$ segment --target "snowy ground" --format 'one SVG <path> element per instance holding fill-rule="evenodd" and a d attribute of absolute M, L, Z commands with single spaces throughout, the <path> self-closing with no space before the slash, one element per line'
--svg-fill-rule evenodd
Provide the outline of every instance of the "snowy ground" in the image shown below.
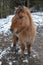
<path fill-rule="evenodd" d="M 34 22 L 34 21 L 37 28 L 37 35 L 36 36 L 35 44 L 33 45 L 33 50 L 31 52 L 32 55 L 31 56 L 32 58 L 30 59 L 30 63 L 28 62 L 27 57 L 25 57 L 26 60 L 24 61 L 24 59 L 22 59 L 23 60 L 23 62 L 21 61 L 21 62 L 20 61 L 17 61 L 17 58 L 16 61 L 14 61 L 15 60 L 15 56 L 17 56 L 18 59 L 18 55 L 17 54 L 16 55 L 14 55 L 16 53 L 14 52 L 15 50 L 11 51 L 11 48 L 10 47 L 12 43 L 12 36 L 11 36 L 11 33 L 9 29 L 10 29 L 11 22 L 12 18 L 14 15 L 10 15 L 5 18 L 2 19 L 0 19 L 0 65 L 2 64 L 3 65 L 5 64 L 5 65 L 14 65 L 14 64 L 17 65 L 18 64 L 19 65 L 18 62 L 20 62 L 21 65 L 28 65 L 29 64 L 29 65 L 43 65 L 43 12 L 35 12 L 35 13 L 32 13 L 32 17 Z M 39 59 L 38 61 L 37 59 Z M 6 61 L 8 62 L 6 63 Z M 6 55 L 6 54 L 8 54 Z M 5 55 L 3 56 L 3 55 Z M 6 59 L 6 58 L 8 58 Z M 22 63 L 24 63 L 22 64 Z M 9 55 L 10 54 L 10 55 Z M 5 58 L 5 59 L 4 58 Z M 21 62 L 22 62 L 22 63 Z M 27 63 L 27 64 L 26 63 Z"/>
<path fill-rule="evenodd" d="M 0 32 L 2 32 L 7 33 L 7 32 L 10 27 L 12 18 L 14 15 L 9 15 L 11 16 L 8 16 L 5 18 L 0 19 Z"/>

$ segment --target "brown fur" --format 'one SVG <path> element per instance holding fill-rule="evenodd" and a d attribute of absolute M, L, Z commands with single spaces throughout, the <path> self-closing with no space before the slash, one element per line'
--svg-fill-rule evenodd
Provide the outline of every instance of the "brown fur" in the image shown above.
<path fill-rule="evenodd" d="M 31 14 L 28 8 L 23 6 L 24 7 L 18 7 L 17 12 L 16 10 L 16 14 L 13 18 L 12 21 L 11 28 L 13 31 L 13 37 L 14 45 L 16 45 L 16 34 L 15 36 L 14 32 L 18 35 L 18 39 L 19 39 L 22 52 L 22 54 L 24 54 L 25 44 L 25 42 L 28 50 L 29 55 L 30 53 L 31 46 L 35 39 L 36 31 L 36 29 L 34 23 L 32 19 Z"/>

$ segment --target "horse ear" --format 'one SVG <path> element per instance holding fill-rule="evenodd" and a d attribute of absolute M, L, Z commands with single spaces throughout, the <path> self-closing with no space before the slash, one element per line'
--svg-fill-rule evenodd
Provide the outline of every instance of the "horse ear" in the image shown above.
<path fill-rule="evenodd" d="M 19 9 L 17 8 L 19 7 L 15 7 L 15 10 Z"/>
<path fill-rule="evenodd" d="M 18 8 L 19 7 L 15 7 L 15 9 L 14 13 L 16 14 L 16 12 Z"/>
<path fill-rule="evenodd" d="M 23 6 L 18 5 L 20 6 L 16 7 L 15 6 L 15 10 L 20 9 L 18 8 L 23 9 Z"/>

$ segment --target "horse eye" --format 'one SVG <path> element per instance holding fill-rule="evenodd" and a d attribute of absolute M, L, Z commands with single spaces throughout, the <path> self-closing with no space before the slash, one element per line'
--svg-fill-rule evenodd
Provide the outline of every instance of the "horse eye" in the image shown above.
<path fill-rule="evenodd" d="M 19 16 L 20 19 L 24 18 L 22 17 L 24 16 Z"/>

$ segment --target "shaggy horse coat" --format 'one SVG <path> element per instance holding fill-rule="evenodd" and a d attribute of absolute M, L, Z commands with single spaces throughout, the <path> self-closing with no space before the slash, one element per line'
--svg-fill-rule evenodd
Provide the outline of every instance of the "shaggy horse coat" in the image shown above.
<path fill-rule="evenodd" d="M 16 11 L 16 13 L 14 17 L 12 19 L 11 30 L 13 33 L 13 45 L 16 46 L 17 39 L 19 42 L 20 40 L 21 51 L 21 55 L 23 55 L 24 54 L 25 46 L 26 45 L 28 52 L 29 56 L 30 54 L 30 50 L 32 46 L 32 43 L 34 43 L 36 33 L 36 29 L 34 23 L 32 19 L 31 14 L 28 8 L 24 6 L 23 7 L 19 6 Z"/>

